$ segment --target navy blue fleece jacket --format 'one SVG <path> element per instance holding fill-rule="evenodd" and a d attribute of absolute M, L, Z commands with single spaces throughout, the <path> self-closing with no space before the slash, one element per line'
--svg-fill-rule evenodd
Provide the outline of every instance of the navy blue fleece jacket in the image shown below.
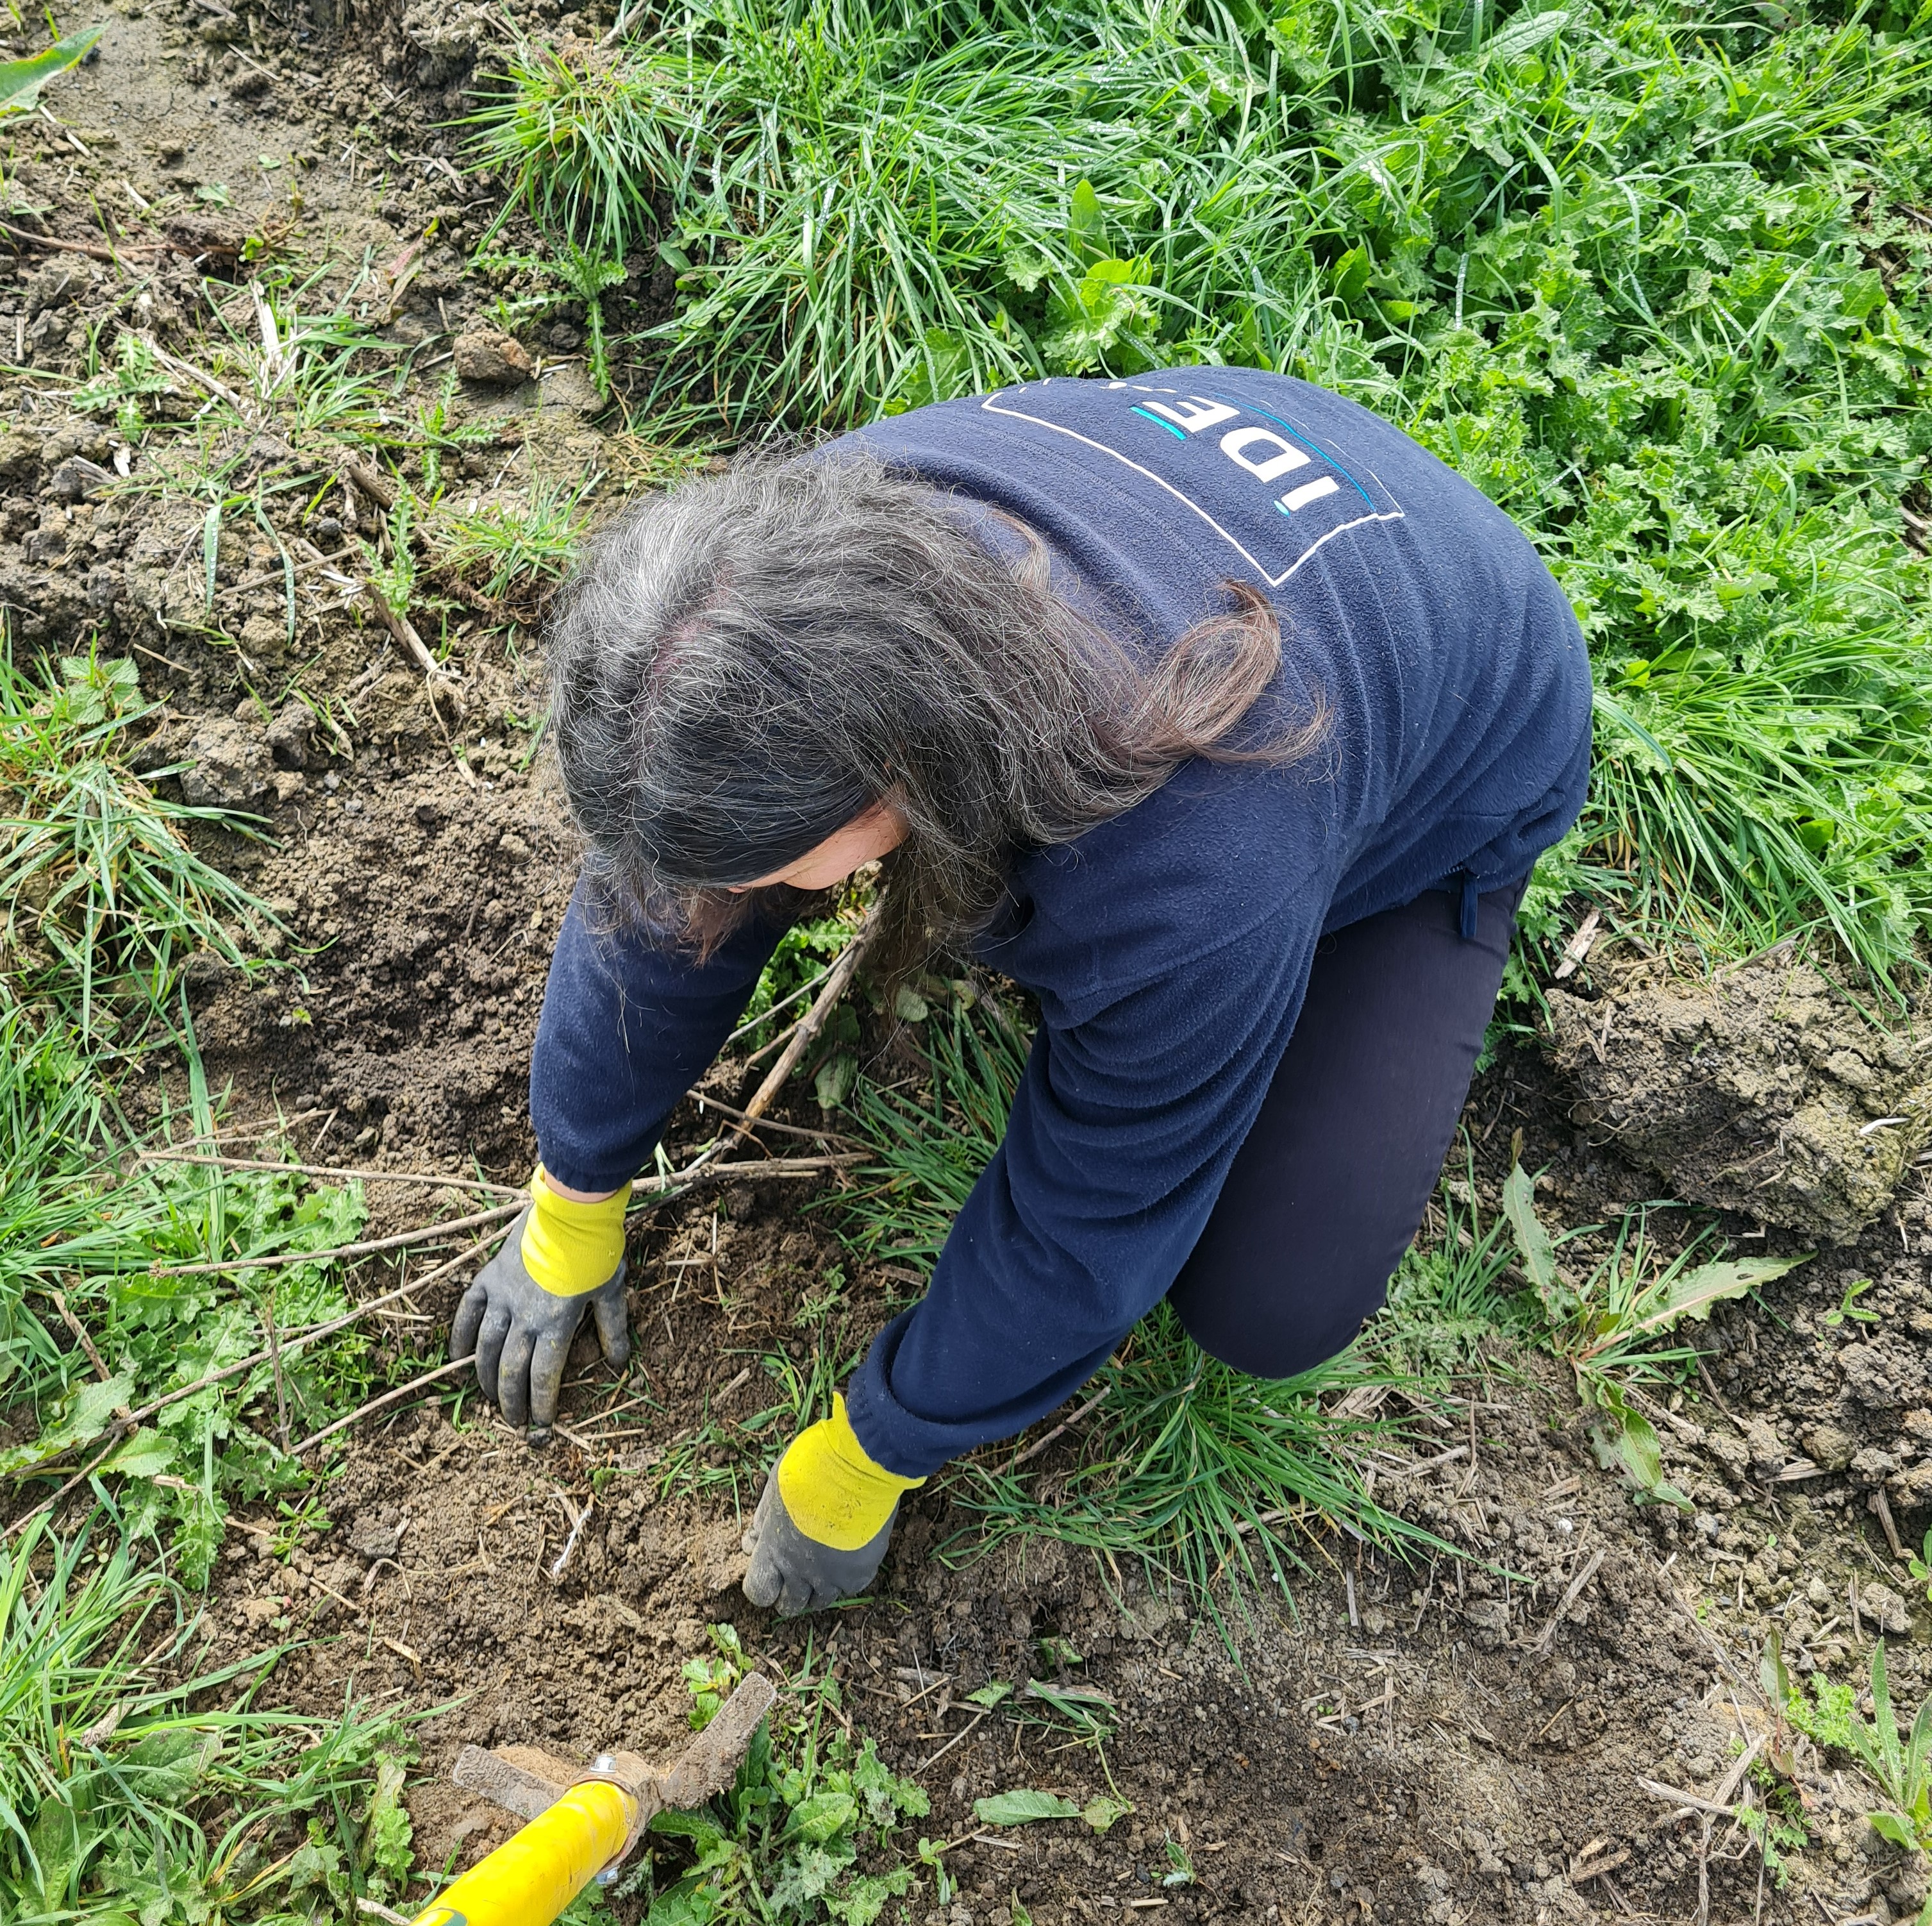
<path fill-rule="evenodd" d="M 1230 578 L 1264 589 L 1282 614 L 1285 666 L 1250 727 L 1326 714 L 1321 747 L 1292 767 L 1192 762 L 1136 808 L 1067 844 L 1026 853 L 1012 868 L 1007 908 L 976 947 L 982 958 L 1037 995 L 1042 1020 L 1004 1140 L 955 1224 L 925 1299 L 883 1329 L 847 1393 L 850 1421 L 867 1452 L 893 1472 L 920 1476 L 976 1444 L 1016 1432 L 1071 1393 L 1168 1288 L 1198 1237 L 1293 1032 L 1319 936 L 1448 883 L 1488 890 L 1520 880 L 1576 816 L 1586 785 L 1591 695 L 1585 648 L 1571 609 L 1525 536 L 1477 490 L 1380 418 L 1321 389 L 1256 371 L 1196 367 L 1120 382 L 1054 379 L 904 413 L 855 438 L 941 488 L 1020 518 L 1048 544 L 1057 587 L 1133 645 L 1156 650 L 1226 604 Z M 574 901 L 551 969 L 532 1064 L 532 1107 L 545 1168 L 571 1188 L 608 1191 L 644 1166 L 672 1108 L 713 1058 L 743 1005 L 778 932 L 748 927 L 703 964 L 641 936 L 595 934 Z"/>

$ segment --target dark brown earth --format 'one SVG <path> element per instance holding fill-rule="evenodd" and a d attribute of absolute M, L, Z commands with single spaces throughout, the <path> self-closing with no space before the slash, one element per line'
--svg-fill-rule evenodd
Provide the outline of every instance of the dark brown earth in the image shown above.
<path fill-rule="evenodd" d="M 668 1212 L 633 1245 L 638 1369 L 621 1384 L 581 1345 L 560 1435 L 538 1451 L 454 1395 L 365 1425 L 323 1493 L 332 1525 L 285 1564 L 263 1554 L 263 1519 L 234 1530 L 210 1596 L 206 1648 L 230 1658 L 303 1633 L 272 1687 L 295 1705 L 333 1712 L 346 1688 L 430 1717 L 412 1804 L 424 1866 L 480 1853 L 503 1827 L 442 1781 L 463 1740 L 660 1750 L 684 1728 L 680 1665 L 725 1618 L 778 1671 L 835 1647 L 850 1719 L 933 1794 L 934 1837 L 970 1831 L 970 1801 L 999 1788 L 1106 1789 L 1096 1756 L 961 1702 L 986 1678 L 1039 1675 L 1045 1634 L 1071 1640 L 1121 1711 L 1106 1763 L 1135 1813 L 1103 1838 L 1039 1826 L 951 1854 L 963 1890 L 947 1915 L 916 1888 L 914 1920 L 1068 1921 L 1149 1914 L 1300 1921 L 1891 1919 L 1917 1907 L 1924 1877 L 1871 1833 L 1852 1775 L 1804 1765 L 1810 1840 L 1780 1890 L 1745 1841 L 1642 1790 L 1639 1776 L 1709 1795 L 1763 1725 L 1757 1655 L 1774 1624 L 1795 1663 L 1850 1676 L 1887 1628 L 1898 1696 L 1916 1703 L 1932 1621 L 1870 1507 L 1881 1493 L 1906 1545 L 1932 1524 L 1928 1206 L 1916 1165 L 1898 1200 L 1826 1173 L 1839 1245 L 1700 1331 L 1708 1372 L 1657 1408 L 1670 1474 L 1694 1509 L 1642 1508 L 1594 1457 L 1565 1372 L 1503 1344 L 1378 1474 L 1378 1496 L 1472 1555 L 1398 1564 L 1340 1538 L 1314 1546 L 1291 1604 L 1251 1600 L 1232 1654 L 1199 1602 L 1050 1542 L 952 1565 L 967 1519 L 943 1479 L 911 1500 L 874 1603 L 815 1624 L 778 1624 L 737 1593 L 740 1519 L 780 1435 L 736 1429 L 778 1399 L 766 1359 L 848 1363 L 901 1286 L 856 1263 L 800 1186 L 740 1188 Z M 28 370 L 0 387 L 0 584 L 20 651 L 133 650 L 161 718 L 145 766 L 190 757 L 189 797 L 263 810 L 278 843 L 208 843 L 282 918 L 284 967 L 248 981 L 212 969 L 194 984 L 200 1041 L 236 1120 L 294 1117 L 286 1140 L 314 1161 L 526 1177 L 526 1071 L 548 952 L 572 879 L 572 836 L 533 741 L 539 638 L 450 591 L 440 603 L 464 713 L 440 717 L 416 670 L 314 571 L 302 578 L 298 646 L 286 648 L 275 551 L 238 519 L 221 539 L 213 614 L 204 619 L 194 466 L 242 454 L 241 482 L 308 476 L 274 512 L 278 531 L 324 557 L 346 554 L 334 449 L 276 420 L 202 449 L 184 437 L 128 451 L 138 491 L 94 498 L 86 462 L 116 470 L 115 433 L 64 409 L 91 332 L 139 326 L 191 362 L 249 308 L 243 241 L 326 271 L 318 302 L 358 287 L 420 399 L 464 365 L 453 404 L 499 427 L 457 470 L 482 494 L 604 472 L 603 502 L 656 471 L 649 421 L 600 410 L 577 356 L 584 317 L 566 307 L 520 327 L 527 382 L 512 350 L 445 363 L 502 290 L 465 266 L 501 186 L 464 176 L 457 130 L 494 26 L 476 11 L 316 3 L 304 20 L 200 2 L 116 11 L 98 59 L 49 96 L 57 117 L 9 125 L 15 225 L 99 248 L 176 229 L 196 249 L 132 271 L 28 241 L 0 265 L 0 337 Z M 1802 1116 L 1842 1048 L 1880 1079 L 1904 1069 L 1844 1017 L 1767 1022 L 1760 970 L 1699 1001 L 1663 975 L 1582 976 L 1558 1011 L 1564 1068 L 1508 1052 L 1473 1091 L 1466 1119 L 1484 1216 L 1519 1154 L 1552 1228 L 1616 1222 L 1673 1173 L 1681 1194 L 1726 1207 L 1653 1219 L 1667 1248 L 1708 1224 L 1744 1251 L 1804 1248 L 1744 1214 L 1768 1204 L 1726 1173 L 1760 1140 L 1718 1125 Z M 430 1287 L 392 1334 L 419 1346 L 446 1320 L 460 1279 Z M 428 1221 L 423 1191 L 374 1185 L 376 1230 Z M 532 27 L 593 37 L 603 24 L 541 4 L 518 9 Z M 1188 1845 L 1200 1883 L 1165 1891 L 1164 1833 Z M 645 313 L 666 291 L 641 263 L 621 298 Z M 1873 1321 L 1831 1317 L 1856 1281 Z M 755 1079 L 727 1063 L 711 1083 L 728 1098 Z M 688 1110 L 672 1130 L 671 1154 L 706 1131 Z M 800 1324 L 806 1298 L 838 1300 L 831 1318 Z"/>
<path fill-rule="evenodd" d="M 1660 959 L 1615 966 L 1603 993 L 1589 999 L 1556 991 L 1551 999 L 1558 1062 L 1582 1094 L 1577 1115 L 1612 1138 L 1627 1155 L 1658 1173 L 1676 1197 L 1746 1213 L 1839 1243 L 1851 1243 L 1886 1208 L 1932 1134 L 1931 1038 L 1920 1024 L 1874 1024 L 1868 1001 L 1814 967 L 1788 942 L 1763 955 L 1719 970 L 1708 981 L 1678 978 Z"/>

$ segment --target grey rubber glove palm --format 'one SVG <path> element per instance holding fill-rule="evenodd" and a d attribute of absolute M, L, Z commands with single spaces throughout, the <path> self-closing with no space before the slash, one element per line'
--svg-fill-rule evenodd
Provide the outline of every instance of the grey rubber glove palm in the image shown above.
<path fill-rule="evenodd" d="M 764 1608 L 776 1605 L 780 1615 L 789 1617 L 823 1609 L 842 1599 L 857 1596 L 870 1590 L 889 1546 L 898 1507 L 872 1540 L 854 1551 L 842 1551 L 808 1538 L 793 1522 L 778 1492 L 775 1467 L 742 1540 L 742 1548 L 752 1555 L 741 1588 L 750 1603 Z"/>
<path fill-rule="evenodd" d="M 475 1353 L 478 1385 L 511 1424 L 547 1431 L 554 1423 L 567 1355 L 586 1309 L 592 1312 L 604 1356 L 614 1367 L 622 1369 L 630 1355 L 625 1291 L 626 1266 L 621 1260 L 611 1278 L 593 1291 L 562 1297 L 544 1289 L 526 1269 L 520 1252 L 527 1211 L 518 1218 L 502 1247 L 464 1293 L 453 1320 L 448 1351 L 453 1360 Z"/>

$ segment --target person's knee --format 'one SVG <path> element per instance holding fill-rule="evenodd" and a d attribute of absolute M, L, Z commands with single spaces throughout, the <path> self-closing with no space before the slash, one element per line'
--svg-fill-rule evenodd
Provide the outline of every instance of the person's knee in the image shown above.
<path fill-rule="evenodd" d="M 1185 1330 L 1204 1352 L 1246 1375 L 1273 1380 L 1294 1377 L 1326 1363 L 1346 1350 L 1384 1302 L 1388 1275 L 1364 1275 L 1334 1281 L 1318 1294 L 1282 1292 L 1278 1278 L 1216 1277 L 1210 1288 L 1176 1291 L 1172 1302 Z"/>

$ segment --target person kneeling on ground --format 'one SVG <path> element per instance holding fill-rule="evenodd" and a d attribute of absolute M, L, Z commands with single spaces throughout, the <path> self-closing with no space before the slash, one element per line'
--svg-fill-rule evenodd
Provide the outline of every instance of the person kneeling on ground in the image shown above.
<path fill-rule="evenodd" d="M 461 1300 L 451 1342 L 512 1423 L 552 1422 L 566 1354 L 587 1302 L 610 1361 L 626 1360 L 622 1221 L 632 1178 L 735 1024 L 779 936 L 815 893 L 883 858 L 879 956 L 905 969 L 946 945 L 974 954 L 1036 996 L 1041 1018 L 1004 1140 L 956 1219 L 923 1299 L 880 1330 L 844 1394 L 779 1458 L 748 1532 L 749 1598 L 794 1614 L 865 1591 L 884 1556 L 901 1495 L 960 1453 L 1020 1431 L 1070 1396 L 1163 1296 L 1203 1349 L 1246 1372 L 1286 1377 L 1341 1351 L 1379 1303 L 1440 1173 L 1497 992 L 1525 880 L 1580 811 L 1588 773 L 1592 685 L 1577 620 L 1528 539 L 1477 490 L 1390 425 L 1341 398 L 1285 376 L 1204 366 L 1123 380 L 1054 379 L 916 410 L 790 458 L 761 455 L 629 509 L 597 538 L 565 593 L 548 651 L 556 753 L 587 855 L 552 962 L 532 1064 L 532 1113 L 541 1156 L 527 1216 Z"/>

